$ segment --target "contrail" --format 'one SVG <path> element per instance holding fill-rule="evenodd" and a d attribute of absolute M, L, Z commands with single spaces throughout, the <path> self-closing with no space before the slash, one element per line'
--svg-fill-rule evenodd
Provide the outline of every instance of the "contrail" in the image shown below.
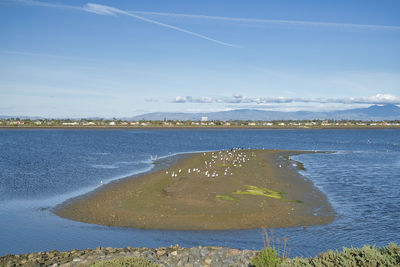
<path fill-rule="evenodd" d="M 144 21 L 164 27 L 172 29 L 191 35 L 222 45 L 232 47 L 239 48 L 240 46 L 220 41 L 201 34 L 196 33 L 182 28 L 167 24 L 154 20 L 150 19 L 137 15 L 136 15 L 131 12 L 126 11 L 122 10 L 112 7 L 96 4 L 88 3 L 84 8 L 86 11 L 104 15 L 110 15 L 121 14 L 125 15 Z"/>
<path fill-rule="evenodd" d="M 70 56 L 66 56 L 51 54 L 41 53 L 27 52 L 23 51 L 7 50 L 0 50 L 0 54 L 17 55 L 25 56 L 40 57 L 55 58 L 71 60 L 83 60 L 81 59 L 88 61 L 96 61 L 96 59 L 79 57 Z"/>
<path fill-rule="evenodd" d="M 151 12 L 141 11 L 131 11 L 131 13 L 147 15 L 151 15 L 169 17 L 176 17 L 194 19 L 212 20 L 225 21 L 240 22 L 247 23 L 272 24 L 278 24 L 301 25 L 310 26 L 329 27 L 333 27 L 352 28 L 361 29 L 368 30 L 366 29 L 385 30 L 400 30 L 400 26 L 382 25 L 357 24 L 345 23 L 328 22 L 312 21 L 290 20 L 266 19 L 241 18 L 235 17 L 212 16 L 204 15 L 187 14 L 175 13 Z"/>
<path fill-rule="evenodd" d="M 78 6 L 74 6 L 45 2 L 30 0 L 12 0 L 11 2 L 23 4 L 27 5 L 54 8 L 71 9 L 84 11 L 102 15 L 116 16 L 118 14 L 129 16 L 143 21 L 171 29 L 191 35 L 202 39 L 216 43 L 220 45 L 237 48 L 240 48 L 240 46 L 233 44 L 214 39 L 210 37 L 175 26 L 157 21 L 155 20 L 146 18 L 142 16 L 136 15 L 131 12 L 108 6 L 97 4 L 89 3 L 82 7 Z"/>
<path fill-rule="evenodd" d="M 54 8 L 68 9 L 81 10 L 85 10 L 81 7 L 77 6 L 72 6 L 68 5 L 60 4 L 45 2 L 38 1 L 32 0 L 6 0 L 5 2 L 19 3 L 21 4 L 33 6 L 47 7 Z"/>
<path fill-rule="evenodd" d="M 11 2 L 29 5 L 36 6 L 82 10 L 104 15 L 114 15 L 117 13 L 128 15 L 155 24 L 173 29 L 221 44 L 236 47 L 235 45 L 230 44 L 216 40 L 206 36 L 188 31 L 180 28 L 136 15 L 136 14 L 151 15 L 169 17 L 177 17 L 195 19 L 211 20 L 228 21 L 248 23 L 271 24 L 305 25 L 306 26 L 333 27 L 351 28 L 369 30 L 367 29 L 384 30 L 400 30 L 400 26 L 368 24 L 345 23 L 329 22 L 313 21 L 291 20 L 269 19 L 258 19 L 234 17 L 214 16 L 190 14 L 174 13 L 139 11 L 125 11 L 112 7 L 96 4 L 88 4 L 84 7 L 64 5 L 62 4 L 57 4 L 32 0 L 7 0 L 4 2 Z M 102 12 L 96 12 L 95 9 L 102 10 Z"/>

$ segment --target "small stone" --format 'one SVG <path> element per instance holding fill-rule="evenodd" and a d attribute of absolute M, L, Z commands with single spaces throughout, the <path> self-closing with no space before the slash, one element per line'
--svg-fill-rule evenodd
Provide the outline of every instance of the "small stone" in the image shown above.
<path fill-rule="evenodd" d="M 165 254 L 167 252 L 164 250 L 158 250 L 157 253 L 157 255 L 161 256 Z"/>
<path fill-rule="evenodd" d="M 210 265 L 212 261 L 210 258 L 208 258 L 205 260 L 205 264 Z"/>
<path fill-rule="evenodd" d="M 173 251 L 172 250 L 171 255 L 176 256 L 177 256 L 178 252 L 177 251 Z"/>
<path fill-rule="evenodd" d="M 229 249 L 227 253 L 230 255 L 236 255 L 241 252 L 239 251 L 241 250 L 235 249 Z"/>
<path fill-rule="evenodd" d="M 209 250 L 206 248 L 202 248 L 200 251 L 201 258 L 202 257 L 204 257 L 209 254 Z"/>

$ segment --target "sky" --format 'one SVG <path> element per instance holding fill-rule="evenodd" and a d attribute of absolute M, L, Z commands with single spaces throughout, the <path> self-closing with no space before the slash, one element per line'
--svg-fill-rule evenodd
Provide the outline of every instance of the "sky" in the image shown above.
<path fill-rule="evenodd" d="M 210 112 L 246 108 L 283 111 L 314 110 L 324 111 L 368 106 L 374 104 L 400 104 L 400 1 L 374 0 L 315 1 L 285 0 L 270 1 L 208 0 L 196 1 L 178 0 L 108 1 L 88 0 L 52 1 L 0 0 L 0 115 L 54 117 L 128 117 L 150 112 Z"/>

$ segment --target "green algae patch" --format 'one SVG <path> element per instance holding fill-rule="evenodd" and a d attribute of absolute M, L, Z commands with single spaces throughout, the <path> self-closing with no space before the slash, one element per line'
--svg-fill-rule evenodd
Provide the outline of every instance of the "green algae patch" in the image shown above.
<path fill-rule="evenodd" d="M 237 201 L 238 201 L 237 199 L 229 195 L 216 195 L 216 198 L 222 200 Z"/>
<path fill-rule="evenodd" d="M 233 192 L 233 194 L 244 195 L 248 195 L 263 196 L 278 199 L 284 199 L 284 192 L 271 190 L 266 188 L 264 188 L 248 185 L 247 187 L 248 189 L 244 191 L 238 190 L 235 192 Z"/>
<path fill-rule="evenodd" d="M 271 198 L 278 199 L 288 202 L 299 203 L 303 203 L 303 201 L 299 200 L 289 200 L 285 199 L 284 194 L 286 194 L 285 192 L 279 191 L 275 191 L 270 189 L 264 188 L 248 185 L 247 187 L 248 189 L 244 191 L 238 190 L 235 192 L 233 192 L 233 194 L 242 195 L 247 195 L 262 196 Z"/>

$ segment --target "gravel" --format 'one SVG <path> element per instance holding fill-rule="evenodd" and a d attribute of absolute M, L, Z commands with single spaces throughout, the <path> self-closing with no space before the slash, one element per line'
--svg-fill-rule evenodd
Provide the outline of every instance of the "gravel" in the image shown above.
<path fill-rule="evenodd" d="M 257 255 L 259 251 L 251 250 L 242 250 L 220 247 L 201 247 L 185 248 L 175 245 L 176 246 L 162 247 L 156 249 L 144 248 L 136 248 L 128 247 L 124 248 L 100 247 L 94 249 L 76 250 L 61 252 L 56 250 L 19 255 L 8 255 L 0 257 L 0 266 L 30 266 L 34 267 L 39 266 L 88 266 L 93 262 L 121 257 L 135 257 L 144 258 L 161 266 L 182 266 L 186 267 L 199 266 L 251 266 L 251 259 Z"/>

